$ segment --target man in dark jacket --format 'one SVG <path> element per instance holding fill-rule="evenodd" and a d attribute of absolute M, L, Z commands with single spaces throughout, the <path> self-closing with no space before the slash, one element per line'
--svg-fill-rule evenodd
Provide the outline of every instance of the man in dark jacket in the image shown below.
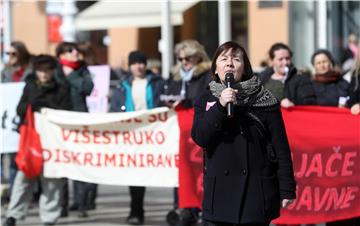
<path fill-rule="evenodd" d="M 146 64 L 147 58 L 141 51 L 134 51 L 129 54 L 128 61 L 130 74 L 124 79 L 120 83 L 114 91 L 114 93 L 111 99 L 110 112 L 128 112 L 149 109 L 161 106 L 160 95 L 163 91 L 164 83 L 162 78 L 146 72 Z M 145 192 L 145 187 L 133 186 L 129 187 L 131 199 L 131 210 L 129 215 L 127 218 L 127 224 L 140 225 L 144 223 L 144 213 L 143 204 Z"/>
<path fill-rule="evenodd" d="M 307 75 L 298 74 L 297 70 L 292 64 L 292 52 L 288 46 L 282 43 L 276 43 L 269 49 L 269 56 L 272 62 L 272 66 L 267 68 L 262 72 L 258 76 L 262 84 L 266 88 L 270 90 L 280 102 L 281 106 L 287 108 L 296 105 L 312 105 L 316 104 L 316 98 L 310 79 Z"/>

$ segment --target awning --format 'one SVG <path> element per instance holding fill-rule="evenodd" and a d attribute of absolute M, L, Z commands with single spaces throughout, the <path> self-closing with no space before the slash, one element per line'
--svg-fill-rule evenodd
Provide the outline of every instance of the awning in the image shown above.
<path fill-rule="evenodd" d="M 162 3 L 166 0 L 141 0 L 143 1 L 135 0 L 101 0 L 83 11 L 77 15 L 75 22 L 77 30 L 100 30 L 117 27 L 156 27 L 161 26 L 161 15 Z M 189 8 L 197 3 L 198 0 L 175 0 L 171 1 L 171 19 L 173 25 L 181 25 L 183 22 L 183 18 L 182 13 Z"/>

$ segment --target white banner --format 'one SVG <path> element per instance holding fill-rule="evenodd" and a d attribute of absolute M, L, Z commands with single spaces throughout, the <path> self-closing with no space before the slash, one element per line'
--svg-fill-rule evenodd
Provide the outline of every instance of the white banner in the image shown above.
<path fill-rule="evenodd" d="M 0 92 L 1 100 L 0 107 L 1 119 L 0 142 L 0 153 L 9 152 L 17 152 L 18 149 L 19 135 L 16 131 L 17 127 L 17 123 L 19 122 L 19 117 L 17 116 L 16 109 L 22 94 L 25 83 L 23 82 L 18 82 L 14 83 L 0 83 Z"/>
<path fill-rule="evenodd" d="M 42 146 L 44 150 L 44 176 L 57 178 L 64 177 L 77 180 L 102 184 L 144 186 L 178 187 L 178 166 L 179 130 L 176 112 L 167 108 L 157 108 L 152 110 L 123 113 L 85 113 L 45 109 L 35 115 L 36 128 L 40 135 Z"/>
<path fill-rule="evenodd" d="M 90 113 L 104 113 L 108 111 L 108 99 L 110 83 L 110 67 L 107 65 L 99 65 L 97 66 L 88 66 L 88 70 L 90 71 L 94 85 L 91 95 L 86 98 L 87 105 Z"/>

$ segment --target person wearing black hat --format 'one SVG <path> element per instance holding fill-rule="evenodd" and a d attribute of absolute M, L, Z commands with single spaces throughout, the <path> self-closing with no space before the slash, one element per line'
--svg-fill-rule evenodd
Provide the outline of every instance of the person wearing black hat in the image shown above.
<path fill-rule="evenodd" d="M 157 76 L 146 70 L 147 57 L 141 51 L 133 51 L 128 55 L 129 71 L 129 75 L 124 78 L 117 86 L 114 91 L 114 94 L 111 99 L 110 108 L 110 112 L 129 112 L 155 108 L 163 105 L 160 101 L 160 96 L 163 92 L 164 82 L 160 76 Z M 129 188 L 131 200 L 130 209 L 131 207 L 130 213 L 126 220 L 128 224 L 136 225 L 140 225 L 144 223 L 144 213 L 143 204 L 145 192 L 145 187 L 131 186 Z"/>

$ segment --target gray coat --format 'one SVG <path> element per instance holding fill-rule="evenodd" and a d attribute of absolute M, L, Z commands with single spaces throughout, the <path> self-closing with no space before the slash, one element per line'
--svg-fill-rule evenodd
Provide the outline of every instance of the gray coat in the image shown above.
<path fill-rule="evenodd" d="M 13 72 L 14 72 L 12 68 L 8 67 L 5 67 L 3 71 L 1 73 L 1 82 L 3 83 L 14 82 L 12 76 Z M 27 67 L 25 70 L 23 75 L 20 81 L 25 81 L 25 80 L 28 76 L 28 75 L 32 73 L 32 71 L 33 71 L 31 67 Z"/>
<path fill-rule="evenodd" d="M 76 70 L 72 72 L 66 77 L 62 71 L 61 65 L 58 65 L 57 73 L 55 75 L 56 80 L 61 83 L 63 83 L 70 86 L 70 91 L 73 109 L 71 110 L 82 112 L 89 112 L 86 104 L 86 97 L 90 95 L 94 86 L 90 73 L 85 65 Z"/>

